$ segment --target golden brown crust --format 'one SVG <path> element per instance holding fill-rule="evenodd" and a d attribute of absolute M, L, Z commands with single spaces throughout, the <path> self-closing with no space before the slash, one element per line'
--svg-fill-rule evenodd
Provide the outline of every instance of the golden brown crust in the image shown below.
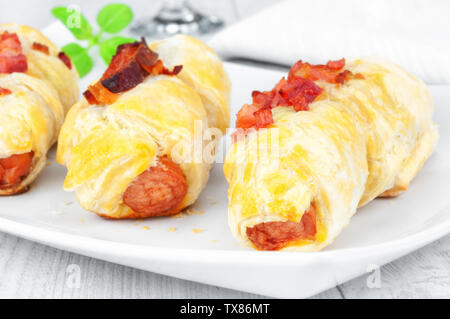
<path fill-rule="evenodd" d="M 229 184 L 229 224 L 234 236 L 247 246 L 261 249 L 279 249 L 293 251 L 317 251 L 329 245 L 349 223 L 357 208 L 378 197 L 394 197 L 405 191 L 412 180 L 432 152 L 439 134 L 432 120 L 433 103 L 431 94 L 423 83 L 392 63 L 375 57 L 351 59 L 346 67 L 355 74 L 362 73 L 365 79 L 355 79 L 338 86 L 320 82 L 323 94 L 309 105 L 310 111 L 300 112 L 284 107 L 272 108 L 273 122 L 271 129 L 254 131 L 232 145 L 224 162 L 224 171 Z M 299 212 L 304 212 L 307 204 L 315 198 L 319 212 L 317 232 L 314 240 L 288 241 L 302 232 L 300 225 L 289 224 L 285 221 L 299 221 Z M 267 145 L 273 131 L 276 135 L 277 152 L 260 152 L 260 145 Z"/>
<path fill-rule="evenodd" d="M 398 196 L 402 193 L 408 189 L 408 186 L 396 186 L 392 188 L 385 191 L 377 197 L 387 198 L 390 197 L 394 197 Z"/>

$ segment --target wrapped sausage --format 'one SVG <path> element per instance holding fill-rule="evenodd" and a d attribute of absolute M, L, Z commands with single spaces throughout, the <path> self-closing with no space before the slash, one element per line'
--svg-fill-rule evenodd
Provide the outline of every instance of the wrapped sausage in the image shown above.
<path fill-rule="evenodd" d="M 438 138 L 437 126 L 432 122 L 433 104 L 431 95 L 424 83 L 392 63 L 376 58 L 331 61 L 326 65 L 312 65 L 299 61 L 291 70 L 287 79 L 282 79 L 272 91 L 266 92 L 253 91 L 253 104 L 244 106 L 238 114 L 237 126 L 244 134 L 234 136 L 236 141 L 227 155 L 224 168 L 225 175 L 229 183 L 229 225 L 235 237 L 248 246 L 261 250 L 279 250 L 316 251 L 328 246 L 350 221 L 358 208 L 379 196 L 395 196 L 404 191 L 432 152 Z"/>
<path fill-rule="evenodd" d="M 65 63 L 60 59 L 61 51 L 37 30 L 24 26 L 3 23 L 0 27 L 0 173 L 0 195 L 10 195 L 25 192 L 45 166 L 47 153 L 50 147 L 55 143 L 64 119 L 65 113 L 78 94 L 77 80 L 79 75 L 68 67 L 70 60 L 65 56 Z"/>
<path fill-rule="evenodd" d="M 60 134 L 57 155 L 58 162 L 67 166 L 68 171 L 64 184 L 66 190 L 75 192 L 82 207 L 101 216 L 114 219 L 129 218 L 142 218 L 175 214 L 195 201 L 206 184 L 212 162 L 195 155 L 195 142 L 200 140 L 201 147 L 208 142 L 203 138 L 206 130 L 217 127 L 218 134 L 224 131 L 228 121 L 228 104 L 230 84 L 220 60 L 211 49 L 201 42 L 190 37 L 179 35 L 167 40 L 151 44 L 152 51 L 144 40 L 119 46 L 116 54 L 100 80 L 92 84 L 84 94 L 84 98 L 70 110 Z"/>
<path fill-rule="evenodd" d="M 17 36 L 20 42 L 22 53 L 26 59 L 27 68 L 24 73 L 47 82 L 57 91 L 60 100 L 64 108 L 65 112 L 78 101 L 79 97 L 78 80 L 78 73 L 68 57 L 54 44 L 37 30 L 28 26 L 15 24 L 0 24 L 0 34 L 10 33 Z M 0 65 L 0 73 L 2 73 Z"/>

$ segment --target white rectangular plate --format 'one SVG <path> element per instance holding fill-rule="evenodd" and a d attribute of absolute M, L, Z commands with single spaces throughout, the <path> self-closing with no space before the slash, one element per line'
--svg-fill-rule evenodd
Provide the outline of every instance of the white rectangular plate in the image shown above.
<path fill-rule="evenodd" d="M 121 264 L 180 278 L 276 297 L 306 297 L 320 292 L 364 273 L 373 265 L 382 265 L 429 243 L 450 232 L 450 110 L 450 86 L 431 86 L 436 108 L 435 119 L 440 125 L 441 138 L 437 149 L 405 194 L 395 199 L 376 200 L 361 209 L 333 244 L 323 251 L 315 253 L 260 252 L 240 247 L 232 237 L 227 224 L 227 184 L 222 172 L 222 164 L 215 164 L 209 183 L 194 207 L 195 211 L 205 213 L 188 215 L 178 218 L 158 218 L 141 221 L 112 221 L 103 219 L 80 208 L 73 193 L 65 193 L 61 187 L 67 170 L 54 162 L 54 149 L 49 155 L 49 164 L 28 192 L 17 196 L 0 198 L 0 230 L 55 247 Z M 226 67 L 233 84 L 231 104 L 232 122 L 241 105 L 250 101 L 251 91 L 255 89 L 269 89 L 283 76 L 281 72 L 227 63 Z M 85 89 L 88 83 L 102 72 L 102 64 L 98 66 L 93 73 L 80 84 L 81 90 Z M 202 229 L 201 233 L 195 233 L 192 229 Z"/>

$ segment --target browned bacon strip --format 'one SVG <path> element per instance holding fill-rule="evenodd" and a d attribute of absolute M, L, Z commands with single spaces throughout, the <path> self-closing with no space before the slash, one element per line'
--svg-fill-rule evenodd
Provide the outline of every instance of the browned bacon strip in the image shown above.
<path fill-rule="evenodd" d="M 72 67 L 72 64 L 70 59 L 65 53 L 61 51 L 58 55 L 58 57 L 71 71 Z"/>
<path fill-rule="evenodd" d="M 0 73 L 27 72 L 28 66 L 26 56 L 22 52 L 22 47 L 19 39 L 17 34 L 5 31 L 1 34 L 0 39 Z"/>
<path fill-rule="evenodd" d="M 12 91 L 8 89 L 0 87 L 0 96 L 8 95 L 12 93 Z"/>
<path fill-rule="evenodd" d="M 343 84 L 350 79 L 363 79 L 364 77 L 360 74 L 354 74 L 348 70 L 344 70 L 345 64 L 345 58 L 334 61 L 330 61 L 325 65 L 313 65 L 299 61 L 292 67 L 287 78 L 282 78 L 271 91 L 252 91 L 252 104 L 245 104 L 237 114 L 236 127 L 244 130 L 244 135 L 252 128 L 258 129 L 268 127 L 273 124 L 273 119 L 271 109 L 280 106 L 289 106 L 293 107 L 295 111 L 305 111 L 309 110 L 309 104 L 313 102 L 322 92 L 322 88 L 317 85 L 316 81 L 323 81 L 334 84 Z M 233 140 L 236 140 L 238 134 L 233 134 Z"/>
<path fill-rule="evenodd" d="M 120 45 L 108 68 L 98 82 L 88 88 L 84 95 L 90 104 L 111 104 L 118 98 L 118 94 L 129 90 L 142 83 L 147 76 L 163 74 L 168 75 L 177 75 L 181 70 L 181 66 L 177 66 L 171 71 L 164 67 L 162 61 L 158 59 L 158 54 L 149 49 L 143 38 L 142 41 Z"/>
<path fill-rule="evenodd" d="M 39 51 L 47 55 L 49 55 L 49 50 L 48 46 L 41 44 L 42 43 L 33 42 L 32 49 L 35 50 Z"/>

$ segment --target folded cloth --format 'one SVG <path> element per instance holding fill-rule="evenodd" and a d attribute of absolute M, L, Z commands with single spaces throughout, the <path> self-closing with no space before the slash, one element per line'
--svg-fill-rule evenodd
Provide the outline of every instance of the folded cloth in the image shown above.
<path fill-rule="evenodd" d="M 379 0 L 375 1 L 345 0 L 336 1 L 330 0 L 289 0 L 275 5 L 218 33 L 209 43 L 223 58 L 236 57 L 288 65 L 291 65 L 300 59 L 313 63 L 323 63 L 332 59 L 339 59 L 343 57 L 375 55 L 390 59 L 428 83 L 433 84 L 450 84 L 450 42 L 448 38 L 450 34 L 450 1 L 444 0 L 427 1 L 419 0 Z"/>

